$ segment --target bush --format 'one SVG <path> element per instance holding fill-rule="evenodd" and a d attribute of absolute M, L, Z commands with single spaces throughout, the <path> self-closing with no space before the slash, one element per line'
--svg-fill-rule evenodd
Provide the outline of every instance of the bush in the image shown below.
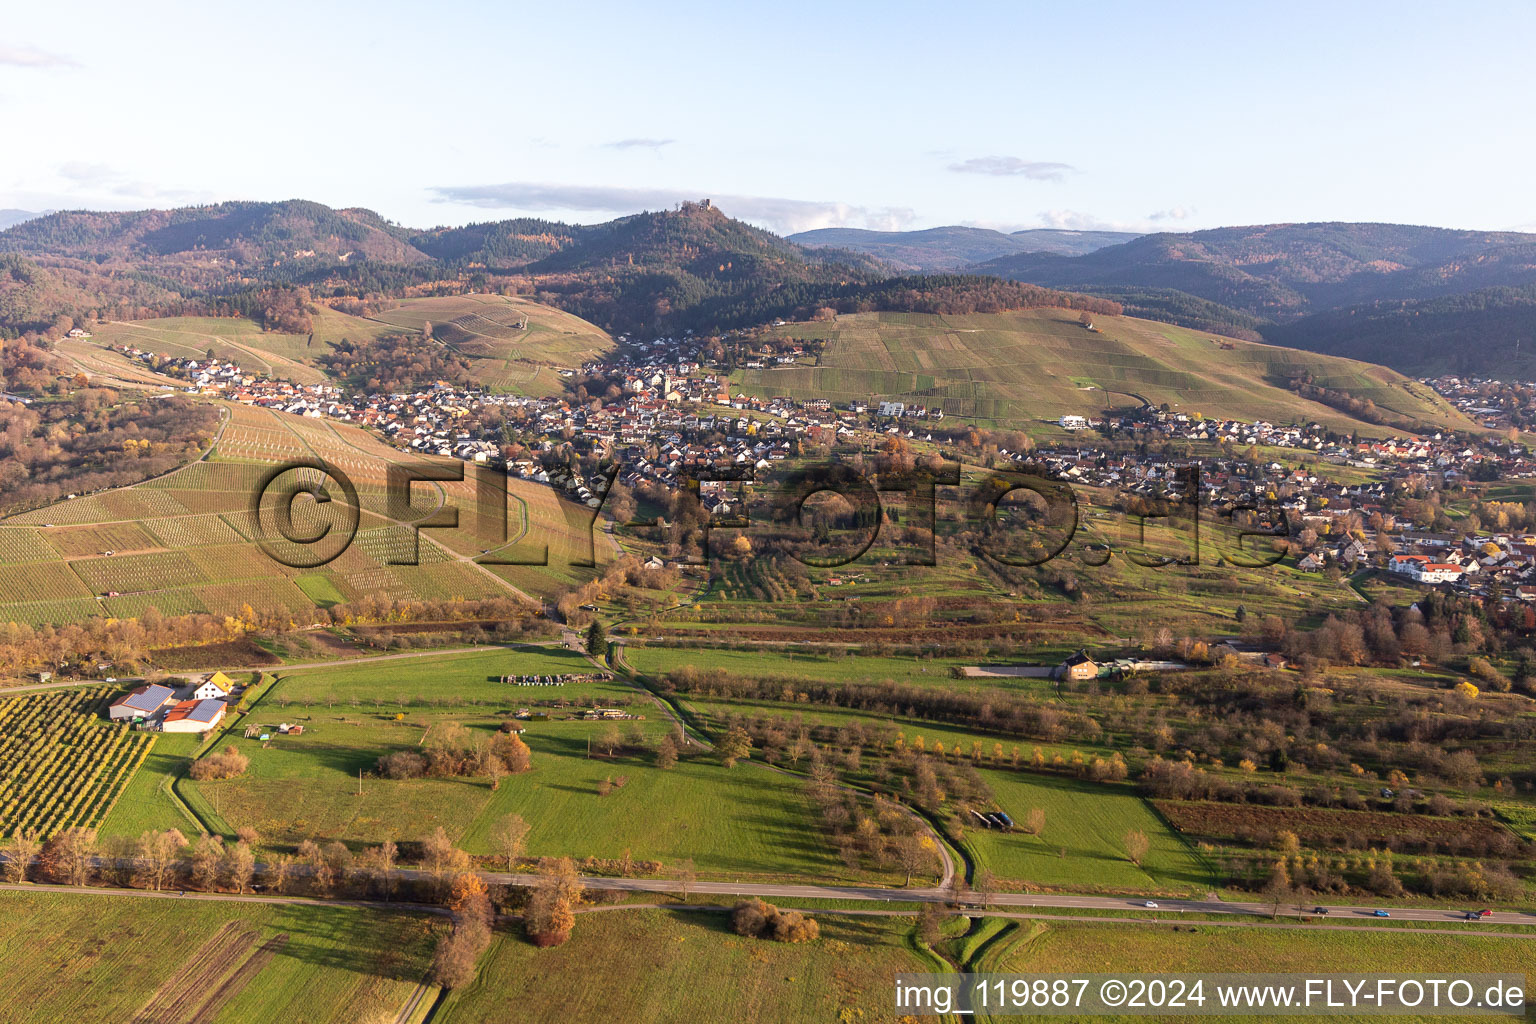
<path fill-rule="evenodd" d="M 378 773 L 385 778 L 394 779 L 409 779 L 420 778 L 426 774 L 428 765 L 427 759 L 423 755 L 410 751 L 399 751 L 379 758 L 377 765 Z"/>
<path fill-rule="evenodd" d="M 749 937 L 769 939 L 781 942 L 794 943 L 811 941 L 819 937 L 819 926 L 815 920 L 794 911 L 782 912 L 778 908 L 759 899 L 753 898 L 736 904 L 732 911 L 731 924 L 737 934 Z"/>
<path fill-rule="evenodd" d="M 235 746 L 231 745 L 218 754 L 208 756 L 193 763 L 189 770 L 190 777 L 198 781 L 233 778 L 244 774 L 249 765 L 249 758 L 239 752 Z"/>

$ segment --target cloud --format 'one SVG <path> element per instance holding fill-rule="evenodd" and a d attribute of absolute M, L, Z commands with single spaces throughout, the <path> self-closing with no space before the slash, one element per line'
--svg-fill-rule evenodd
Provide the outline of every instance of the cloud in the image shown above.
<path fill-rule="evenodd" d="M 507 183 L 487 185 L 433 187 L 437 201 L 492 209 L 531 212 L 566 211 L 618 214 L 670 208 L 684 201 L 696 201 L 707 196 L 718 207 L 731 216 L 787 234 L 819 228 L 856 226 L 882 230 L 899 230 L 913 223 L 916 215 L 912 209 L 900 207 L 868 207 L 842 203 L 759 196 L 711 195 L 703 191 L 666 188 L 636 188 L 601 186 L 573 186 L 538 183 Z"/>
<path fill-rule="evenodd" d="M 120 177 L 118 173 L 106 164 L 75 161 L 60 165 L 57 170 L 59 175 L 77 185 L 92 187 L 100 187 Z"/>
<path fill-rule="evenodd" d="M 1027 161 L 1016 157 L 1002 156 L 984 156 L 949 165 L 951 172 L 981 174 L 995 176 L 1013 176 L 1042 181 L 1062 181 L 1068 173 L 1074 173 L 1078 170 L 1073 166 L 1065 163 L 1041 161 Z"/>
<path fill-rule="evenodd" d="M 1064 230 L 1136 230 L 1129 222 L 1120 222 L 1104 220 L 1092 214 L 1071 210 L 1054 209 L 1043 211 L 1039 215 L 1039 226 Z"/>
<path fill-rule="evenodd" d="M 71 201 L 76 204 L 85 201 L 93 202 L 108 196 L 115 200 L 128 200 L 138 206 L 149 204 L 183 204 L 207 201 L 214 197 L 214 193 L 201 190 L 168 188 L 160 184 L 134 178 L 104 163 L 73 161 L 58 165 L 55 170 L 59 178 L 65 181 L 72 195 Z M 114 201 L 111 205 L 120 205 Z"/>
<path fill-rule="evenodd" d="M 650 149 L 654 150 L 674 144 L 677 140 L 670 138 L 654 138 L 636 137 L 613 141 L 604 144 L 605 148 L 620 150 L 639 149 Z"/>
<path fill-rule="evenodd" d="M 58 67 L 79 67 L 78 63 L 71 58 L 41 50 L 32 46 L 9 44 L 0 44 L 0 65 L 37 68 Z"/>
<path fill-rule="evenodd" d="M 1106 219 L 1090 213 L 1064 209 L 1043 210 L 1039 215 L 1037 224 L 1019 226 L 1025 228 L 1048 228 L 1077 231 L 1115 231 L 1145 234 L 1171 230 L 1166 223 L 1172 221 L 1182 221 L 1194 216 L 1197 211 L 1191 207 L 1176 206 L 1168 209 L 1157 211 L 1143 218 L 1123 220 Z M 1194 230 L 1191 228 L 1173 230 Z"/>

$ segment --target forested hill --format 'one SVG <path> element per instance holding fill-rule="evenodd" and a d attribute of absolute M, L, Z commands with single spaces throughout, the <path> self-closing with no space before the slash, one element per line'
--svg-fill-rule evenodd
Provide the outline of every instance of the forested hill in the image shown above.
<path fill-rule="evenodd" d="M 1426 300 L 1375 303 L 1348 307 L 1265 328 L 1264 337 L 1275 344 L 1379 362 L 1407 374 L 1422 376 L 1450 373 L 1528 380 L 1536 379 L 1536 284 L 1518 288 L 1496 288 Z"/>
<path fill-rule="evenodd" d="M 427 257 L 404 241 L 405 232 L 367 209 L 334 210 L 319 203 L 294 200 L 274 203 L 236 202 L 176 209 L 117 212 L 63 211 L 30 220 L 0 233 L 0 252 L 106 261 L 115 260 L 169 263 L 179 257 L 221 257 L 243 264 L 322 257 L 363 259 L 406 264 L 424 261 Z"/>
<path fill-rule="evenodd" d="M 1185 234 L 1155 234 L 1076 257 L 1030 254 L 999 257 L 973 269 L 1051 287 L 1094 290 L 1167 289 L 1181 291 L 1261 319 L 1279 322 L 1356 303 L 1427 298 L 1491 287 L 1536 283 L 1536 235 L 1365 223 L 1316 223 L 1224 228 Z"/>
<path fill-rule="evenodd" d="M 242 295 L 281 286 L 332 299 L 458 291 L 534 290 L 540 298 L 617 332 L 655 332 L 747 326 L 776 291 L 797 286 L 830 289 L 888 278 L 892 269 L 863 253 L 808 249 L 724 215 L 706 201 L 587 226 L 523 219 L 423 231 L 404 229 L 367 210 L 334 210 L 313 202 L 231 203 L 166 211 L 57 213 L 0 232 L 0 331 L 45 331 L 62 317 L 87 318 L 93 313 L 116 318 L 217 313 L 252 305 Z"/>
<path fill-rule="evenodd" d="M 706 200 L 587 226 L 524 218 L 426 230 L 405 228 L 368 211 L 295 200 L 277 203 L 233 202 L 171 210 L 52 213 L 0 231 L 0 334 L 58 333 L 77 320 L 219 315 L 320 302 L 363 308 L 385 299 L 470 292 L 523 294 L 575 314 L 614 334 L 713 332 L 826 310 L 908 309 L 935 312 L 1029 307 L 1063 292 L 1088 293 L 1137 315 L 1251 339 L 1262 338 L 1430 372 L 1484 364 L 1531 332 L 1524 298 L 1500 294 L 1420 308 L 1402 306 L 1488 290 L 1536 287 L 1536 235 L 1375 224 L 1287 224 L 1132 237 L 1125 242 L 1114 232 L 995 232 L 961 227 L 915 232 L 821 231 L 787 239 L 728 217 Z M 1054 248 L 1059 252 L 1012 252 L 954 272 L 943 268 L 1001 247 Z M 931 273 L 965 273 L 966 278 L 896 277 L 915 262 Z M 1046 289 L 1038 294 L 985 282 L 989 276 Z M 1405 309 L 1421 319 L 1404 338 Z M 1048 299 L 1079 308 L 1081 299 Z"/>

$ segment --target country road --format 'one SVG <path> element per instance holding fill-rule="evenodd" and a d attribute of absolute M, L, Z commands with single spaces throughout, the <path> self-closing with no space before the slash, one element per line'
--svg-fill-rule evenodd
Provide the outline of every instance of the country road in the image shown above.
<path fill-rule="evenodd" d="M 1223 915 L 1243 920 L 1201 920 L 1201 925 L 1379 931 L 1392 926 L 1375 924 L 1374 907 L 1330 905 L 1329 921 L 1292 907 L 1280 907 L 1278 918 L 1308 917 L 1309 922 L 1270 921 L 1272 904 L 1210 900 L 1160 900 L 1156 909 L 1147 908 L 1140 898 L 1078 895 L 989 893 L 984 908 L 979 894 L 971 894 L 963 906 L 974 915 L 1039 920 L 1158 925 L 1175 921 L 1183 914 Z M 701 882 L 691 884 L 690 894 L 791 900 L 947 903 L 952 896 L 945 889 L 930 887 L 908 889 L 787 883 Z M 167 891 L 55 885 L 3 883 L 0 890 L 71 893 L 87 895 L 308 906 L 341 906 L 447 915 L 446 908 L 428 904 L 345 899 L 323 900 L 294 896 Z M 1392 920 L 1454 925 L 1434 932 L 1473 936 L 1536 939 L 1536 931 L 1493 931 L 1489 925 L 1536 927 L 1536 913 L 1499 911 L 1477 922 L 1465 921 L 1462 911 L 1440 908 L 1391 908 Z M 585 887 L 634 893 L 675 894 L 676 881 L 582 876 Z M 803 909 L 811 913 L 905 916 L 912 910 L 814 907 Z M 481 873 L 488 882 L 530 886 L 542 877 L 534 874 Z M 1036 912 L 1048 910 L 1121 910 L 1120 915 L 1087 917 Z M 582 913 L 652 907 L 652 903 L 581 908 Z M 420 873 L 406 868 L 400 874 L 409 878 Z"/>
<path fill-rule="evenodd" d="M 986 896 L 989 908 L 1041 908 L 1137 911 L 1137 920 L 1154 920 L 1169 915 L 1190 913 L 1220 915 L 1270 917 L 1273 904 L 1261 902 L 1232 902 L 1212 899 L 1200 900 L 1158 899 L 1156 909 L 1145 907 L 1146 897 L 1068 894 L 994 893 Z M 945 887 L 901 888 L 849 886 L 825 886 L 799 883 L 699 882 L 692 884 L 691 891 L 699 894 L 799 899 L 919 902 L 948 902 L 953 896 Z M 1488 924 L 1536 926 L 1536 912 L 1499 911 L 1478 922 L 1465 922 L 1463 910 L 1443 908 L 1389 908 L 1392 921 L 1465 923 L 1471 931 Z M 671 880 L 583 877 L 587 887 L 627 891 L 676 892 L 677 884 Z M 1375 906 L 1329 905 L 1329 917 L 1375 920 Z M 486 879 L 505 884 L 532 885 L 540 876 L 525 874 L 486 873 Z M 1292 906 L 1280 906 L 1278 917 L 1314 917 L 1310 903 L 1304 912 Z M 971 893 L 964 905 L 981 909 L 981 897 Z"/>
<path fill-rule="evenodd" d="M 219 670 L 227 672 L 262 671 L 275 675 L 293 671 L 393 661 L 411 658 L 431 657 L 493 650 L 542 649 L 560 645 L 557 641 L 543 642 L 516 642 L 502 643 L 490 642 L 469 646 L 436 648 L 355 658 L 337 658 L 325 661 L 259 666 L 239 666 L 219 665 L 166 672 L 171 676 L 188 676 Z M 104 684 L 108 681 L 101 678 L 91 678 L 27 684 L 16 686 L 0 686 L 0 694 L 8 694 Z M 127 687 L 142 681 L 142 677 L 116 677 L 116 683 Z"/>

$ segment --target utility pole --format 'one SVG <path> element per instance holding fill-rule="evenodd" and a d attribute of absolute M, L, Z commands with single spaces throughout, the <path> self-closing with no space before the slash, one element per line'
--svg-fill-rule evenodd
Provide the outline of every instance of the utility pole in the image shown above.
<path fill-rule="evenodd" d="M 358 776 L 358 789 L 357 794 L 360 798 L 362 795 L 362 783 L 363 769 L 359 767 Z"/>

